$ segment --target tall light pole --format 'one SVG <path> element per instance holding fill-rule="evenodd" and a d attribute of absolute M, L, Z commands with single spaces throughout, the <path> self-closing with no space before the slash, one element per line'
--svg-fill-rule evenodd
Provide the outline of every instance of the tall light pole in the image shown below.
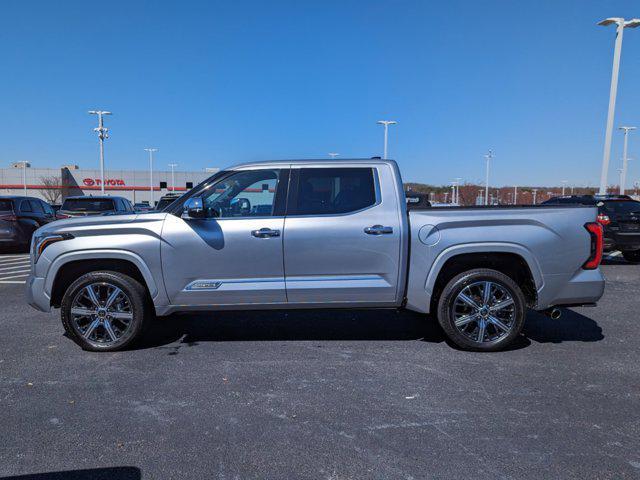
<path fill-rule="evenodd" d="M 341 154 L 334 152 L 329 152 L 328 154 L 332 159 L 336 159 L 334 158 L 338 156 Z"/>
<path fill-rule="evenodd" d="M 456 184 L 456 201 L 455 203 L 459 205 L 460 204 L 459 197 L 459 190 L 460 182 L 462 179 L 461 177 L 457 177 L 455 178 Z"/>
<path fill-rule="evenodd" d="M 514 200 L 513 204 L 516 205 L 517 205 L 517 197 L 518 193 L 517 188 L 519 187 L 515 186 L 514 187 Z"/>
<path fill-rule="evenodd" d="M 562 185 L 562 196 L 566 195 L 565 194 L 565 192 L 566 186 L 568 182 L 567 180 L 563 180 L 561 181 Z"/>
<path fill-rule="evenodd" d="M 607 26 L 612 24 L 616 24 L 616 37 L 614 49 L 614 55 L 610 91 L 609 103 L 605 135 L 605 139 L 602 168 L 600 181 L 599 194 L 604 195 L 607 191 L 607 179 L 610 159 L 613 125 L 616 99 L 623 34 L 625 28 L 635 28 L 640 26 L 640 19 L 635 18 L 627 21 L 623 18 L 608 18 L 598 23 L 598 25 Z"/>
<path fill-rule="evenodd" d="M 100 170 L 101 192 L 104 196 L 104 188 L 105 183 L 104 178 L 104 139 L 109 138 L 108 133 L 108 129 L 104 127 L 103 122 L 103 115 L 112 115 L 112 113 L 108 111 L 97 111 L 93 110 L 87 113 L 99 116 L 98 117 L 98 127 L 93 130 L 98 133 L 100 149 Z"/>
<path fill-rule="evenodd" d="M 485 205 L 488 205 L 489 199 L 489 176 L 490 162 L 493 157 L 492 149 L 491 151 L 490 149 L 486 155 L 484 155 L 484 156 L 486 160 L 486 171 L 485 192 Z"/>
<path fill-rule="evenodd" d="M 388 126 L 398 124 L 396 123 L 398 122 L 394 121 L 381 120 L 376 123 L 380 124 L 384 126 L 384 151 L 383 158 L 387 160 L 388 154 Z"/>
<path fill-rule="evenodd" d="M 628 163 L 629 159 L 627 154 L 628 152 L 628 132 L 634 130 L 638 127 L 627 126 L 623 126 L 618 129 L 624 131 L 623 161 L 622 171 L 620 186 L 620 194 L 624 195 L 626 187 L 626 180 L 628 168 Z"/>
<path fill-rule="evenodd" d="M 452 182 L 451 190 L 451 203 L 454 204 L 456 203 L 456 182 Z"/>
<path fill-rule="evenodd" d="M 23 188 L 24 196 L 27 196 L 27 189 L 26 174 L 26 170 L 28 162 L 26 161 L 20 161 L 16 163 L 21 164 L 23 172 L 22 171 L 23 184 Z"/>
<path fill-rule="evenodd" d="M 144 150 L 149 152 L 149 161 L 150 183 L 150 205 L 153 209 L 154 201 L 154 196 L 153 173 L 153 153 L 158 151 L 158 149 L 149 147 L 150 148 L 145 148 Z"/>
<path fill-rule="evenodd" d="M 174 192 L 175 192 L 175 183 L 174 172 L 174 168 L 178 166 L 179 165 L 175 163 L 171 163 L 167 165 L 171 168 L 171 191 Z"/>
<path fill-rule="evenodd" d="M 537 194 L 537 189 L 534 189 L 532 190 L 533 194 L 533 202 L 534 206 L 536 204 Z"/>

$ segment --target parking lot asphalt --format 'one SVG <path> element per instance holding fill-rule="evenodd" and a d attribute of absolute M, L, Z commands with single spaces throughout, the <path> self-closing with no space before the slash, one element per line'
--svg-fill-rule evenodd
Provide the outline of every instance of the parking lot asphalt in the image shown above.
<path fill-rule="evenodd" d="M 606 293 L 598 307 L 567 310 L 559 321 L 531 312 L 522 337 L 510 351 L 494 353 L 466 353 L 448 346 L 435 320 L 404 311 L 357 311 L 232 312 L 174 316 L 158 320 L 140 348 L 118 353 L 86 353 L 64 336 L 58 312 L 38 313 L 25 304 L 22 284 L 0 283 L 0 478 L 29 474 L 40 480 L 59 478 L 159 479 L 180 478 L 369 479 L 640 478 L 640 298 L 640 267 L 612 258 L 602 267 L 607 279 Z"/>

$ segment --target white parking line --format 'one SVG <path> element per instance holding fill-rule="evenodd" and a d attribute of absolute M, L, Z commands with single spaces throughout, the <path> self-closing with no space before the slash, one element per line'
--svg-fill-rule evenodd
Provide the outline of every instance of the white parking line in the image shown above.
<path fill-rule="evenodd" d="M 29 273 L 24 273 L 20 274 L 3 277 L 0 277 L 0 280 L 7 280 L 19 278 L 28 277 L 29 275 Z"/>
<path fill-rule="evenodd" d="M 0 275 L 3 275 L 7 273 L 11 273 L 11 271 L 29 271 L 31 267 L 27 264 L 28 265 L 23 265 L 15 266 L 4 268 L 0 268 L 0 272 L 6 272 L 4 273 L 0 273 Z"/>
<path fill-rule="evenodd" d="M 0 284 L 26 284 L 26 281 L 22 280 L 23 281 L 17 280 L 10 280 L 4 281 L 6 280 L 0 280 Z"/>
<path fill-rule="evenodd" d="M 21 258 L 27 258 L 31 255 L 27 254 L 21 254 L 19 255 L 0 255 L 0 259 Z"/>
<path fill-rule="evenodd" d="M 27 263 L 30 262 L 30 259 L 11 259 L 13 260 L 4 261 L 0 261 L 0 266 L 7 266 L 13 264 L 23 263 Z"/>

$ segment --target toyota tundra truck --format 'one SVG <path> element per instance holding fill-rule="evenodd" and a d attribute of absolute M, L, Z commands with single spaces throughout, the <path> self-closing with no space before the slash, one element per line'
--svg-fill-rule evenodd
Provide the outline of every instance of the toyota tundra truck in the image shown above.
<path fill-rule="evenodd" d="M 603 234 L 595 207 L 577 205 L 541 206 L 433 207 L 407 209 L 400 172 L 395 161 L 378 159 L 316 160 L 247 163 L 218 172 L 160 212 L 69 219 L 53 222 L 37 230 L 31 244 L 31 273 L 27 283 L 28 303 L 43 312 L 59 307 L 64 330 L 82 348 L 92 351 L 112 351 L 130 347 L 142 334 L 145 326 L 153 327 L 153 317 L 186 311 L 356 308 L 407 309 L 436 317 L 447 337 L 459 348 L 486 352 L 505 348 L 521 333 L 528 308 L 557 315 L 559 306 L 594 305 L 603 294 L 604 280 L 599 268 L 602 255 Z"/>

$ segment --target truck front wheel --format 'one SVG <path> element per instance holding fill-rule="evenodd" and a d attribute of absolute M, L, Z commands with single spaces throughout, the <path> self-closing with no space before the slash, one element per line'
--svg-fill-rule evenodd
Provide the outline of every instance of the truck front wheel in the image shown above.
<path fill-rule="evenodd" d="M 96 351 L 114 351 L 124 349 L 141 336 L 145 320 L 150 316 L 150 312 L 145 287 L 135 279 L 119 272 L 107 271 L 87 273 L 79 278 L 68 287 L 61 302 L 61 315 L 63 325 L 68 335 L 85 350 Z"/>
<path fill-rule="evenodd" d="M 463 350 L 496 351 L 507 347 L 520 333 L 524 324 L 526 313 L 526 304 L 524 296 L 520 288 L 509 276 L 491 269 L 474 269 L 460 274 L 451 279 L 443 290 L 438 303 L 438 320 L 449 339 Z"/>

